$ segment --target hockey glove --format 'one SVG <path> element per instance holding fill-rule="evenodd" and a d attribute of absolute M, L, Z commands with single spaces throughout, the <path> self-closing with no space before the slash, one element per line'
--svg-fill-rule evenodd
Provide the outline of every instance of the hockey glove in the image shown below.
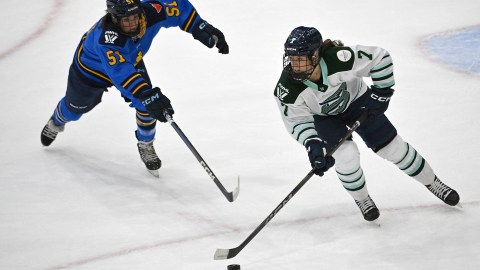
<path fill-rule="evenodd" d="M 314 173 L 320 176 L 323 176 L 325 172 L 335 164 L 335 159 L 330 156 L 325 157 L 324 152 L 323 143 L 318 140 L 309 140 L 305 146 L 307 150 L 309 159 L 313 170 L 314 168 Z"/>
<path fill-rule="evenodd" d="M 143 91 L 138 97 L 146 109 L 150 116 L 162 122 L 168 122 L 164 115 L 164 110 L 166 110 L 169 115 L 173 115 L 174 111 L 171 104 L 169 99 L 164 95 L 162 93 L 158 87 L 156 87 L 151 89 Z"/>
<path fill-rule="evenodd" d="M 366 93 L 368 96 L 365 106 L 369 111 L 369 117 L 375 117 L 384 113 L 388 108 L 391 97 L 394 93 L 394 89 L 388 88 L 378 88 L 374 86 L 370 86 L 372 87 L 368 89 Z"/>
<path fill-rule="evenodd" d="M 222 54 L 229 54 L 229 47 L 222 32 L 205 21 L 201 21 L 195 25 L 191 35 L 195 38 L 194 39 L 198 40 L 202 43 L 209 48 L 213 48 L 214 45 L 218 48 L 218 52 Z"/>

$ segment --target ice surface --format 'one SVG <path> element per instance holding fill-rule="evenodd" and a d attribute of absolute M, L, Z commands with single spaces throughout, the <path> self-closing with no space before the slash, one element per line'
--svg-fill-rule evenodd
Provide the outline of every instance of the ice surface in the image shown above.
<path fill-rule="evenodd" d="M 203 270 L 226 269 L 228 264 L 239 263 L 244 270 L 315 269 L 390 269 L 480 269 L 480 182 L 478 178 L 480 123 L 478 119 L 479 78 L 473 74 L 458 72 L 430 58 L 422 40 L 433 35 L 467 28 L 477 24 L 480 1 L 463 0 L 387 1 L 273 1 L 227 1 L 223 0 L 193 1 L 200 15 L 224 32 L 230 45 L 231 55 L 219 55 L 177 29 L 162 30 L 145 59 L 151 78 L 173 102 L 176 121 L 229 191 L 235 186 L 237 175 L 242 177 L 241 193 L 236 202 L 229 204 L 169 124 L 159 124 L 155 145 L 163 163 L 159 179 L 152 177 L 141 163 L 136 149 L 134 111 L 125 104 L 115 89 L 105 94 L 102 103 L 79 121 L 68 125 L 51 147 L 43 148 L 40 143 L 40 132 L 65 90 L 68 68 L 81 35 L 105 12 L 104 1 L 46 0 L 2 3 L 4 20 L 0 27 L 0 78 L 3 96 L 0 125 L 0 269 L 17 270 L 89 269 L 142 270 L 158 269 Z M 403 138 L 417 148 L 428 161 L 442 180 L 459 191 L 464 208 L 448 208 L 423 187 L 359 144 L 369 190 L 381 212 L 380 228 L 365 222 L 351 197 L 344 191 L 332 169 L 322 178 L 314 177 L 236 258 L 226 261 L 213 261 L 216 248 L 233 248 L 244 240 L 308 172 L 309 164 L 304 149 L 289 137 L 283 126 L 273 96 L 273 89 L 281 71 L 283 42 L 291 30 L 298 25 L 317 26 L 325 38 L 341 39 L 347 44 L 377 45 L 388 49 L 394 58 L 397 90 L 387 114 L 395 124 Z"/>

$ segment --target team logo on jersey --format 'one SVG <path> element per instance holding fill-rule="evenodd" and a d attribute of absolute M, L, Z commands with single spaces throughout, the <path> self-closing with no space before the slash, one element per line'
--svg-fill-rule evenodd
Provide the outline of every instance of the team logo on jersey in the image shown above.
<path fill-rule="evenodd" d="M 340 61 L 344 62 L 348 62 L 351 58 L 352 57 L 352 53 L 350 51 L 346 50 L 341 50 L 337 52 L 337 57 Z"/>
<path fill-rule="evenodd" d="M 105 43 L 114 44 L 115 41 L 118 37 L 118 33 L 117 33 L 113 31 L 106 31 L 105 34 Z"/>
<path fill-rule="evenodd" d="M 286 88 L 280 83 L 279 83 L 277 87 L 277 97 L 281 100 L 282 100 L 289 94 L 289 90 Z"/>
<path fill-rule="evenodd" d="M 136 63 L 138 63 L 142 60 L 143 56 L 143 55 L 142 51 L 139 51 L 136 58 Z"/>
<path fill-rule="evenodd" d="M 336 92 L 326 99 L 326 100 L 319 104 L 321 107 L 321 112 L 326 115 L 335 115 L 341 113 L 345 111 L 350 100 L 350 94 L 347 89 L 347 85 L 344 81 L 340 86 L 336 91 Z"/>
<path fill-rule="evenodd" d="M 152 3 L 151 4 L 155 9 L 157 12 L 158 13 L 160 13 L 162 9 L 162 6 L 160 4 Z"/>

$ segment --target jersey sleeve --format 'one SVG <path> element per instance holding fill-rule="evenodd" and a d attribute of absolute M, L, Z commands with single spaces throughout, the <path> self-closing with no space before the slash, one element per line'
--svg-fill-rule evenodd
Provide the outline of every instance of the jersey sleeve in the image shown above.
<path fill-rule="evenodd" d="M 146 11 L 149 13 L 148 17 L 161 22 L 162 27 L 168 28 L 169 27 L 177 27 L 181 28 L 184 32 L 192 33 L 193 27 L 196 24 L 200 21 L 202 21 L 202 19 L 193 5 L 189 1 L 185 0 L 168 0 L 163 3 L 159 1 L 148 1 L 144 3 Z"/>
<path fill-rule="evenodd" d="M 308 141 L 313 139 L 320 140 L 318 134 L 315 129 L 313 116 L 307 106 L 297 106 L 293 107 L 282 103 L 277 99 L 277 104 L 280 111 L 283 122 L 285 127 L 292 138 L 302 145 L 305 145 Z"/>
<path fill-rule="evenodd" d="M 351 47 L 355 55 L 355 60 L 353 68 L 358 76 L 365 77 L 371 77 L 374 86 L 381 88 L 388 88 L 393 87 L 395 83 L 393 69 L 393 64 L 392 59 L 388 51 L 382 48 L 378 47 L 358 45 Z"/>
<path fill-rule="evenodd" d="M 315 129 L 313 114 L 300 94 L 306 89 L 303 85 L 295 83 L 289 81 L 285 74 L 282 74 L 282 76 L 277 84 L 274 93 L 276 100 L 284 125 L 291 137 L 304 146 L 309 140 L 315 139 L 320 140 L 319 136 Z"/>

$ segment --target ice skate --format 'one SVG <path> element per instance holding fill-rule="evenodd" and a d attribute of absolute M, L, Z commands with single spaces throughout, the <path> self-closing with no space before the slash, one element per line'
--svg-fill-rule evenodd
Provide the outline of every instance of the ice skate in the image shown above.
<path fill-rule="evenodd" d="M 144 162 L 147 169 L 150 173 L 156 177 L 159 177 L 158 169 L 161 167 L 161 161 L 158 157 L 156 153 L 153 144 L 153 140 L 147 142 L 143 141 L 139 141 L 137 144 L 140 156 L 142 161 Z"/>
<path fill-rule="evenodd" d="M 368 197 L 361 201 L 354 200 L 359 208 L 360 209 L 365 220 L 369 221 L 373 221 L 377 220 L 380 214 L 378 209 L 373 201 L 370 197 L 371 196 L 366 196 Z"/>
<path fill-rule="evenodd" d="M 454 190 L 445 184 L 439 179 L 435 176 L 435 178 L 434 182 L 430 185 L 426 185 L 427 189 L 433 193 L 433 194 L 439 198 L 445 203 L 451 206 L 454 206 L 458 204 L 460 198 L 458 193 Z"/>
<path fill-rule="evenodd" d="M 55 140 L 58 133 L 63 132 L 65 127 L 64 125 L 58 126 L 54 121 L 52 116 L 48 121 L 46 125 L 44 127 L 41 133 L 41 141 L 42 145 L 47 146 L 48 146 Z"/>

